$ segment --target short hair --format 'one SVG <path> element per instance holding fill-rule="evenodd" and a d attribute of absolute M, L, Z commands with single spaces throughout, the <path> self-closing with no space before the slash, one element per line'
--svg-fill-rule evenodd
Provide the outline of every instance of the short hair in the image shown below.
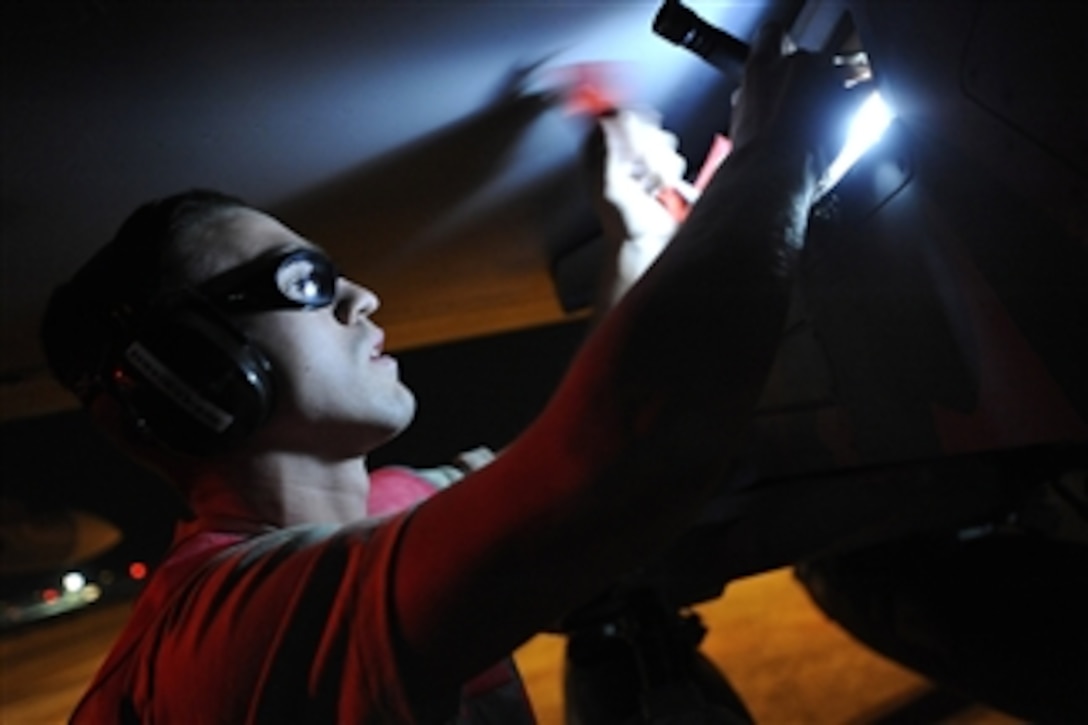
<path fill-rule="evenodd" d="M 48 302 L 40 327 L 40 339 L 49 369 L 58 382 L 87 404 L 103 389 L 103 377 L 117 353 L 127 343 L 130 332 L 153 303 L 173 286 L 180 286 L 188 282 L 185 277 L 192 270 L 177 269 L 180 263 L 177 254 L 180 240 L 219 218 L 224 212 L 252 207 L 240 199 L 214 190 L 194 189 L 143 204 L 127 218 L 111 241 L 91 257 L 69 280 L 54 290 Z"/>

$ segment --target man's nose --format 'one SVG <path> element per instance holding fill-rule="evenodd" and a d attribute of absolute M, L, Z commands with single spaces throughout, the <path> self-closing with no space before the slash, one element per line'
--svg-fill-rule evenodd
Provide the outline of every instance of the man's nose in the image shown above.
<path fill-rule="evenodd" d="M 337 316 L 344 322 L 349 324 L 359 317 L 370 317 L 380 306 L 380 301 L 376 294 L 369 289 L 347 279 L 341 278 L 337 284 Z"/>

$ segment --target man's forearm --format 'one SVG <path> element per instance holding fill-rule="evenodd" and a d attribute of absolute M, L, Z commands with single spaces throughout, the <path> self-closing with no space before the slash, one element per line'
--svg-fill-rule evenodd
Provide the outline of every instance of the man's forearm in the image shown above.
<path fill-rule="evenodd" d="M 788 303 L 795 263 L 802 244 L 815 175 L 806 154 L 750 147 L 740 150 L 724 165 L 668 248 L 604 323 L 586 350 L 590 367 L 603 366 L 599 374 L 609 378 L 596 394 L 613 397 L 621 415 L 629 421 L 645 405 L 646 391 L 656 391 L 655 397 L 683 399 L 694 405 L 689 413 L 673 411 L 684 418 L 747 418 L 751 405 L 737 403 L 758 397 L 777 344 Z"/>
<path fill-rule="evenodd" d="M 535 462 L 535 470 L 519 476 L 525 483 L 519 494 L 532 520 L 542 522 L 533 539 L 541 546 L 540 569 L 559 568 L 572 552 L 581 552 L 577 571 L 564 573 L 571 598 L 589 595 L 593 585 L 630 570 L 686 530 L 704 502 L 719 491 L 723 473 L 736 451 L 773 361 L 788 308 L 796 259 L 802 242 L 814 178 L 806 154 L 772 156 L 752 146 L 725 164 L 667 250 L 591 335 L 542 417 L 512 446 L 509 459 L 501 462 L 513 473 L 522 460 Z M 601 522 L 616 522 L 624 531 L 602 536 Z M 553 533 L 547 523 L 557 518 L 565 523 Z"/>

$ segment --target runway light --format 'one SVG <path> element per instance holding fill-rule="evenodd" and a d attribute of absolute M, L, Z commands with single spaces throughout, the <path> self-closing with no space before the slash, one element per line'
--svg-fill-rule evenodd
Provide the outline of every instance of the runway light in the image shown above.
<path fill-rule="evenodd" d="M 894 114 L 878 92 L 874 91 L 862 104 L 850 123 L 846 142 L 841 152 L 831 164 L 818 184 L 816 194 L 818 199 L 832 189 L 864 154 L 879 141 L 894 118 Z"/>
<path fill-rule="evenodd" d="M 73 571 L 65 574 L 62 579 L 62 586 L 65 592 L 70 593 L 75 593 L 83 589 L 86 584 L 86 580 L 83 574 L 77 571 Z"/>

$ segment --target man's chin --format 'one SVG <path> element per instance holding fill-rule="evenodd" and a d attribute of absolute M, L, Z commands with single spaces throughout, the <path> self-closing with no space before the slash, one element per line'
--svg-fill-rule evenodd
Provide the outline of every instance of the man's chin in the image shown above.
<path fill-rule="evenodd" d="M 379 445 L 385 445 L 396 438 L 409 428 L 415 418 L 417 408 L 415 397 L 405 388 L 406 398 L 403 409 L 399 411 L 397 415 L 391 416 L 380 442 Z"/>

